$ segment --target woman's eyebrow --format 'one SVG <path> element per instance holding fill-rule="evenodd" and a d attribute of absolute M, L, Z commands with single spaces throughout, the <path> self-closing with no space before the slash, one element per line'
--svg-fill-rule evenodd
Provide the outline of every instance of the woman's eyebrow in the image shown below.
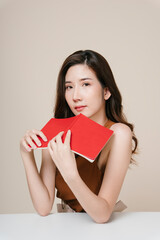
<path fill-rule="evenodd" d="M 92 78 L 86 77 L 85 78 L 81 78 L 80 81 L 90 80 L 94 80 Z M 72 83 L 72 81 L 65 81 L 65 83 Z"/>
<path fill-rule="evenodd" d="M 73 83 L 70 81 L 65 81 L 65 85 L 67 83 Z"/>
<path fill-rule="evenodd" d="M 93 80 L 91 78 L 88 77 L 80 79 L 80 81 L 87 80 Z"/>
<path fill-rule="evenodd" d="M 81 78 L 80 81 L 90 80 L 94 80 L 92 78 L 86 77 L 85 78 Z M 72 83 L 72 81 L 65 81 L 65 83 Z"/>

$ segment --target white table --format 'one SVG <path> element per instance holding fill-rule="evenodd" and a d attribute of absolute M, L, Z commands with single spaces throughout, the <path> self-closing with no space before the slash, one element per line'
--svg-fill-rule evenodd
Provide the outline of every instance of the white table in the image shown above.
<path fill-rule="evenodd" d="M 0 240 L 42 240 L 40 239 L 47 240 L 63 240 L 61 239 L 68 240 L 80 240 L 78 239 L 85 240 L 110 240 L 114 239 L 123 240 L 140 240 L 160 240 L 160 212 L 125 212 L 121 213 L 113 213 L 111 217 L 109 222 L 104 224 L 98 224 L 93 221 L 86 213 L 57 213 L 51 214 L 46 217 L 42 217 L 36 214 L 0 214 Z"/>

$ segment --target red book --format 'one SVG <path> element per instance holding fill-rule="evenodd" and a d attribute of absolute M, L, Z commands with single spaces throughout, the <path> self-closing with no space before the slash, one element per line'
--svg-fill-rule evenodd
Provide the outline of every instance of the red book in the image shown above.
<path fill-rule="evenodd" d="M 68 130 L 70 129 L 71 131 L 71 141 L 70 146 L 72 151 L 77 154 L 82 156 L 91 162 L 93 162 L 96 158 L 107 142 L 113 133 L 113 131 L 97 123 L 80 113 L 79 115 L 73 117 L 61 119 L 53 118 L 50 119 L 47 123 L 41 130 L 45 135 L 46 136 L 48 141 L 44 142 L 40 136 L 39 138 L 42 144 L 41 146 L 36 146 L 39 148 L 47 148 L 49 141 L 59 133 L 59 132 L 64 131 L 62 138 L 63 143 Z"/>

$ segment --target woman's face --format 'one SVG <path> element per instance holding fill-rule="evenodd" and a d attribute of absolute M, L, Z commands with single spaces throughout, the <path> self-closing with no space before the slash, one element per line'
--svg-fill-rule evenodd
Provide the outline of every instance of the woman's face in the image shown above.
<path fill-rule="evenodd" d="M 77 115 L 81 113 L 88 117 L 97 122 L 102 118 L 106 117 L 105 110 L 105 102 L 106 98 L 108 99 L 110 95 L 109 91 L 106 90 L 108 89 L 103 89 L 95 74 L 93 70 L 86 65 L 84 64 L 78 64 L 69 68 L 66 74 L 65 81 L 65 98 L 71 110 L 74 114 L 75 115 Z"/>

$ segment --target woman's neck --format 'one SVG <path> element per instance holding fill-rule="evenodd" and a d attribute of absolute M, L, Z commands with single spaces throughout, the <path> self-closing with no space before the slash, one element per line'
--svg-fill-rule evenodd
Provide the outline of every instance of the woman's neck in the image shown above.
<path fill-rule="evenodd" d="M 94 119 L 94 115 L 93 118 L 91 117 L 92 120 L 99 124 L 103 126 L 107 123 L 108 119 L 106 116 L 106 115 L 102 117 L 102 115 L 98 116 L 97 115 Z"/>

